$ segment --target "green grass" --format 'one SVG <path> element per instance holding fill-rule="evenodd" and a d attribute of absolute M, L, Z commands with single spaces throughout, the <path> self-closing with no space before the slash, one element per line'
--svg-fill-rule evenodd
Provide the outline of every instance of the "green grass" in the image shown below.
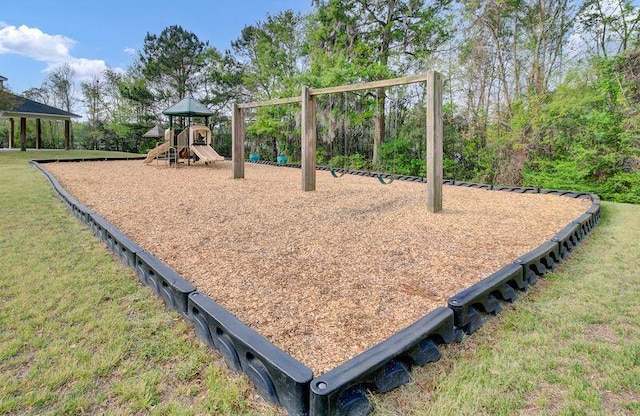
<path fill-rule="evenodd" d="M 640 415 L 640 260 L 640 206 L 610 203 L 603 203 L 603 220 L 592 233 L 555 272 L 542 279 L 525 297 L 521 297 L 509 310 L 488 321 L 480 330 L 459 344 L 444 348 L 443 359 L 436 364 L 415 370 L 411 383 L 387 395 L 373 397 L 379 415 L 539 415 Z"/>
<path fill-rule="evenodd" d="M 0 358 L 0 414 L 260 414 L 282 413 L 261 401 L 245 378 L 228 372 L 221 359 L 196 340 L 192 328 L 137 282 L 134 273 L 114 259 L 81 223 L 64 208 L 43 176 L 26 164 L 27 158 L 91 157 L 105 155 L 101 152 L 0 152 Z M 486 415 L 539 414 L 581 415 L 640 414 L 640 206 L 604 203 L 602 222 L 565 263 L 499 316 L 488 321 L 476 334 L 444 349 L 440 362 L 413 370 L 411 383 L 387 394 L 372 396 L 378 415 Z"/>
<path fill-rule="evenodd" d="M 138 414 L 235 414 L 277 413 L 259 398 L 246 379 L 228 372 L 220 358 L 195 339 L 193 330 L 177 314 L 168 312 L 158 298 L 138 283 L 133 271 L 116 261 L 89 231 L 66 210 L 42 175 L 25 163 L 27 158 L 85 157 L 106 155 L 98 152 L 62 152 L 0 152 L 0 305 L 0 414 Z"/>

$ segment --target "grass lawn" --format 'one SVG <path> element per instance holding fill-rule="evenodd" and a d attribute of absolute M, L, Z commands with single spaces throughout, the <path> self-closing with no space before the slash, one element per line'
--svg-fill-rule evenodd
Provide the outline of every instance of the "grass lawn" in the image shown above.
<path fill-rule="evenodd" d="M 220 358 L 196 340 L 193 329 L 139 283 L 133 272 L 115 260 L 91 232 L 65 209 L 43 176 L 25 162 L 29 158 L 87 157 L 102 156 L 104 152 L 30 151 L 25 152 L 0 152 L 0 356 L 0 414 L 134 414 L 281 414 L 260 399 L 245 378 L 229 372 Z M 525 296 L 462 343 L 443 348 L 443 360 L 414 371 L 411 383 L 388 394 L 373 396 L 378 415 L 545 414 L 640 414 L 640 206 L 604 203 L 602 222 L 559 269 L 541 281 Z"/>

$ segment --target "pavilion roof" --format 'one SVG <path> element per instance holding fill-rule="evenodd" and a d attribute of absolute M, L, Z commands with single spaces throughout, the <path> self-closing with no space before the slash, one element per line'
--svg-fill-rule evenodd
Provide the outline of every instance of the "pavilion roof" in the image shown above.
<path fill-rule="evenodd" d="M 6 92 L 6 94 L 12 95 L 14 98 L 11 108 L 0 109 L 0 117 L 5 118 L 18 118 L 22 117 L 29 118 L 40 118 L 61 119 L 80 118 L 81 116 L 52 106 L 35 101 L 30 99 Z"/>

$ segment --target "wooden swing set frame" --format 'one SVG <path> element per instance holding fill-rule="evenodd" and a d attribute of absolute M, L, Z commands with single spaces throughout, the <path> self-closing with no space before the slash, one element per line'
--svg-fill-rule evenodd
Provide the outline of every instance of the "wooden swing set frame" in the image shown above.
<path fill-rule="evenodd" d="M 302 173 L 301 184 L 302 191 L 314 191 L 316 187 L 316 144 L 317 140 L 316 127 L 315 104 L 314 97 L 320 95 L 374 89 L 425 82 L 427 90 L 426 117 L 426 150 L 427 194 L 426 203 L 428 212 L 435 213 L 442 210 L 443 143 L 442 88 L 442 75 L 436 71 L 429 71 L 423 74 L 371 82 L 315 89 L 303 86 L 300 96 L 256 102 L 238 103 L 233 103 L 232 126 L 232 147 L 233 179 L 244 178 L 244 138 L 243 110 L 260 107 L 297 103 L 301 103 L 301 168 Z"/>

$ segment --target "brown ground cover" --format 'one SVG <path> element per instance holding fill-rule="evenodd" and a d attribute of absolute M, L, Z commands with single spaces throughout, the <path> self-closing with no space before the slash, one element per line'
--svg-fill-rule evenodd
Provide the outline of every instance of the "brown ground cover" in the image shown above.
<path fill-rule="evenodd" d="M 336 180 L 327 172 L 318 172 L 316 192 L 300 192 L 300 170 L 247 163 L 245 180 L 231 180 L 231 162 L 218 162 L 216 167 L 195 166 L 176 169 L 161 164 L 146 166 L 140 161 L 57 163 L 44 165 L 72 195 L 103 216 L 130 237 L 276 345 L 311 368 L 317 376 L 377 344 L 439 306 L 444 306 L 448 297 L 481 280 L 547 240 L 588 208 L 589 201 L 537 194 L 521 194 L 444 186 L 442 213 L 428 214 L 425 209 L 426 185 L 399 181 L 384 187 L 375 179 L 348 175 Z"/>

